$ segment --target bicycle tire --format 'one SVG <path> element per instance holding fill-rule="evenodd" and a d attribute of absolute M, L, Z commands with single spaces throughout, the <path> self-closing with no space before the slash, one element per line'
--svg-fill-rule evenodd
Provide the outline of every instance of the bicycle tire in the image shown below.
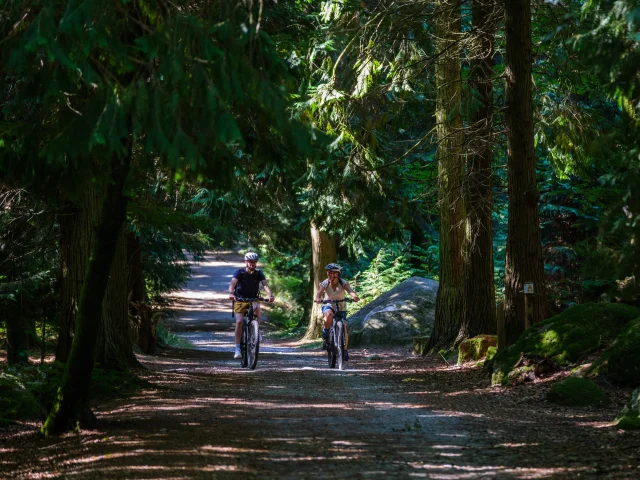
<path fill-rule="evenodd" d="M 334 341 L 334 330 L 333 325 L 329 331 L 329 337 L 327 341 L 327 346 L 328 362 L 329 368 L 335 368 L 336 360 Z"/>
<path fill-rule="evenodd" d="M 344 362 L 343 363 L 344 340 L 344 336 L 343 325 L 341 321 L 336 323 L 335 328 L 336 332 L 335 339 L 335 348 L 336 366 L 339 370 L 343 370 Z"/>
<path fill-rule="evenodd" d="M 259 326 L 257 320 L 253 320 L 249 322 L 247 340 L 247 349 L 248 367 L 251 369 L 255 369 L 257 363 L 259 351 Z"/>
<path fill-rule="evenodd" d="M 241 340 L 241 367 L 246 368 L 248 364 L 247 346 L 248 344 L 248 326 L 247 328 L 248 323 L 246 317 L 243 320 L 243 326 Z"/>

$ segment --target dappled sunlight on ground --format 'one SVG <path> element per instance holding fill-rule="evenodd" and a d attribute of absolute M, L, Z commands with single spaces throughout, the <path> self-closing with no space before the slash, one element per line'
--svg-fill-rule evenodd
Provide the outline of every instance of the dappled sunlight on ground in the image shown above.
<path fill-rule="evenodd" d="M 543 399 L 550 385 L 545 380 L 512 388 L 490 387 L 488 374 L 480 365 L 459 367 L 447 364 L 441 357 L 413 357 L 407 347 L 352 349 L 345 371 L 329 370 L 326 355 L 316 344 L 295 339 L 277 339 L 266 327 L 256 370 L 243 369 L 233 357 L 233 320 L 225 293 L 232 271 L 242 266 L 241 257 L 220 253 L 207 256 L 204 263 L 194 266 L 194 276 L 185 291 L 173 297 L 180 317 L 171 327 L 199 349 L 159 349 L 156 355 L 137 356 L 146 369 L 138 372 L 150 385 L 127 397 L 104 400 L 94 406 L 99 430 L 67 434 L 57 439 L 44 439 L 37 434 L 40 425 L 32 422 L 0 429 L 0 478 L 147 479 L 243 479 L 247 478 L 304 479 L 353 478 L 506 479 L 640 478 L 640 433 L 619 432 L 610 427 L 620 402 L 608 407 L 578 410 L 552 406 Z"/>

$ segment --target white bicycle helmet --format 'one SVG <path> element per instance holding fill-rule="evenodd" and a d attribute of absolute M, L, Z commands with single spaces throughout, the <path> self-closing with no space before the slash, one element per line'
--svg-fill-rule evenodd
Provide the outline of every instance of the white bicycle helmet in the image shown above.
<path fill-rule="evenodd" d="M 259 256 L 257 253 L 253 252 L 247 252 L 244 257 L 244 260 L 247 261 L 258 261 L 259 257 Z"/>
<path fill-rule="evenodd" d="M 325 268 L 326 271 L 331 271 L 340 273 L 342 268 L 341 266 L 335 263 L 329 263 Z"/>

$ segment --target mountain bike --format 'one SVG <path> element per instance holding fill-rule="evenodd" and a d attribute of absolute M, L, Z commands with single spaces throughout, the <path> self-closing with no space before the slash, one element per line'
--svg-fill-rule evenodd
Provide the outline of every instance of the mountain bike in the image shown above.
<path fill-rule="evenodd" d="M 254 309 L 254 302 L 269 302 L 269 300 L 258 297 L 254 298 L 245 298 L 237 297 L 236 301 L 250 303 L 249 308 L 245 314 L 243 319 L 243 323 L 240 346 L 241 352 L 241 367 L 246 368 L 255 369 L 258 359 L 260 340 L 259 324 Z"/>
<path fill-rule="evenodd" d="M 326 304 L 336 304 L 333 317 L 332 324 L 329 330 L 329 338 L 327 342 L 328 363 L 330 368 L 337 368 L 341 371 L 344 367 L 345 343 L 345 328 L 347 312 L 338 310 L 338 303 L 354 302 L 349 298 L 338 300 L 323 300 L 319 303 Z"/>

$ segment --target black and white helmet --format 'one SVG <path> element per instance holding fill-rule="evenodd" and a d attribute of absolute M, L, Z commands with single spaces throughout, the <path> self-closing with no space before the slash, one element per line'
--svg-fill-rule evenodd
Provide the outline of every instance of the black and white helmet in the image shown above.
<path fill-rule="evenodd" d="M 257 253 L 253 252 L 247 252 L 244 257 L 244 260 L 247 261 L 258 261 L 259 257 L 259 256 Z"/>
<path fill-rule="evenodd" d="M 341 266 L 335 263 L 329 263 L 325 268 L 326 272 L 327 271 L 337 272 L 340 273 L 342 268 Z"/>

